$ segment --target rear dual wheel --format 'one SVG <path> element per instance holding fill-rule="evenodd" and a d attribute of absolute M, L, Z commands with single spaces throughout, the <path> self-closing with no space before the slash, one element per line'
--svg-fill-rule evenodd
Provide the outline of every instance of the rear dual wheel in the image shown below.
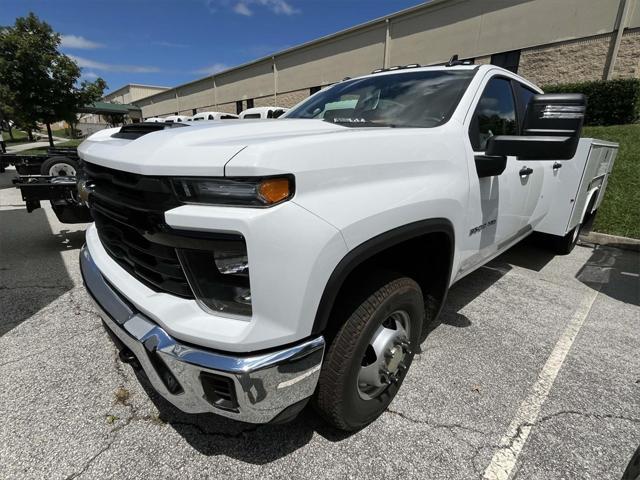
<path fill-rule="evenodd" d="M 421 289 L 413 279 L 393 274 L 379 275 L 358 290 L 362 293 L 351 296 L 354 300 L 344 310 L 348 316 L 327 350 L 314 403 L 320 414 L 333 426 L 340 429 L 350 431 L 364 427 L 383 413 L 398 391 L 411 364 L 418 345 L 424 317 L 424 304 Z"/>

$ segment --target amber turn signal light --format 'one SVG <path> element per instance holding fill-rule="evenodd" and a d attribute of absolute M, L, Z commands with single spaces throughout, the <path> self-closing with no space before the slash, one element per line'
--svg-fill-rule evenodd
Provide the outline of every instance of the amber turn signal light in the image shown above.
<path fill-rule="evenodd" d="M 292 192 L 291 191 L 290 180 L 287 178 L 273 178 L 269 179 L 266 179 L 260 182 L 258 186 L 258 192 L 260 196 L 267 205 L 271 205 L 282 201 L 290 197 Z"/>

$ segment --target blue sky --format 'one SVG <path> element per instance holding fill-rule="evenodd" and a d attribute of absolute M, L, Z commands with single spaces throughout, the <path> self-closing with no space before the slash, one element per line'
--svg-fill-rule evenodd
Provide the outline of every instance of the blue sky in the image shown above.
<path fill-rule="evenodd" d="M 101 75 L 112 90 L 128 83 L 174 86 L 269 54 L 420 3 L 420 0 L 130 0 L 0 0 L 0 25 L 12 25 L 16 18 L 32 11 L 63 35 L 63 52 L 75 58 L 82 68 L 84 78 L 91 79 Z"/>

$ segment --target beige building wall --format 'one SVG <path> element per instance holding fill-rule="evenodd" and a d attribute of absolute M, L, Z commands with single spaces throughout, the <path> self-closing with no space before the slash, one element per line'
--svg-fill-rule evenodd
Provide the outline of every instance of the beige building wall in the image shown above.
<path fill-rule="evenodd" d="M 190 116 L 192 114 L 192 110 L 204 105 L 215 104 L 214 85 L 212 77 L 207 77 L 207 78 L 199 80 L 177 88 L 177 93 L 179 110 L 182 111 L 188 110 Z"/>
<path fill-rule="evenodd" d="M 241 68 L 232 70 L 215 76 L 216 92 L 215 92 L 217 103 L 225 103 L 240 100 L 266 96 L 274 94 L 274 82 L 273 63 L 271 59 L 269 59 Z"/>
<path fill-rule="evenodd" d="M 288 92 L 310 87 L 326 85 L 340 81 L 346 76 L 356 76 L 366 74 L 377 68 L 382 67 L 384 62 L 384 45 L 386 33 L 386 26 L 382 24 L 353 33 L 325 42 L 296 50 L 276 57 L 277 79 L 278 92 Z"/>
<path fill-rule="evenodd" d="M 143 117 L 168 115 L 177 111 L 190 113 L 193 109 L 236 112 L 236 101 L 254 99 L 254 105 L 292 106 L 308 97 L 310 87 L 331 85 L 345 77 L 365 74 L 379 67 L 415 63 L 426 65 L 444 63 L 456 52 L 461 58 L 474 58 L 476 64 L 491 63 L 491 55 L 514 50 L 521 50 L 518 73 L 541 85 L 562 82 L 601 79 L 617 38 L 616 33 L 621 19 L 627 30 L 621 40 L 613 71 L 613 77 L 639 76 L 640 0 L 628 0 L 623 14 L 621 0 L 433 0 L 427 3 L 276 54 L 135 102 L 143 108 Z"/>

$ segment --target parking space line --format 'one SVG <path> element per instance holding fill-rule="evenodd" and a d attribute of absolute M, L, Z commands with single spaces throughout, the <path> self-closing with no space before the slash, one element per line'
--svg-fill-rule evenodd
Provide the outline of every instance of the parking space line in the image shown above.
<path fill-rule="evenodd" d="M 510 480 L 516 472 L 516 466 L 518 458 L 539 415 L 542 406 L 549 394 L 554 382 L 571 347 L 586 319 L 599 292 L 598 290 L 592 290 L 582 300 L 566 328 L 559 339 L 539 374 L 537 381 L 532 387 L 527 397 L 522 403 L 508 428 L 484 473 L 484 479 L 491 480 Z"/>

